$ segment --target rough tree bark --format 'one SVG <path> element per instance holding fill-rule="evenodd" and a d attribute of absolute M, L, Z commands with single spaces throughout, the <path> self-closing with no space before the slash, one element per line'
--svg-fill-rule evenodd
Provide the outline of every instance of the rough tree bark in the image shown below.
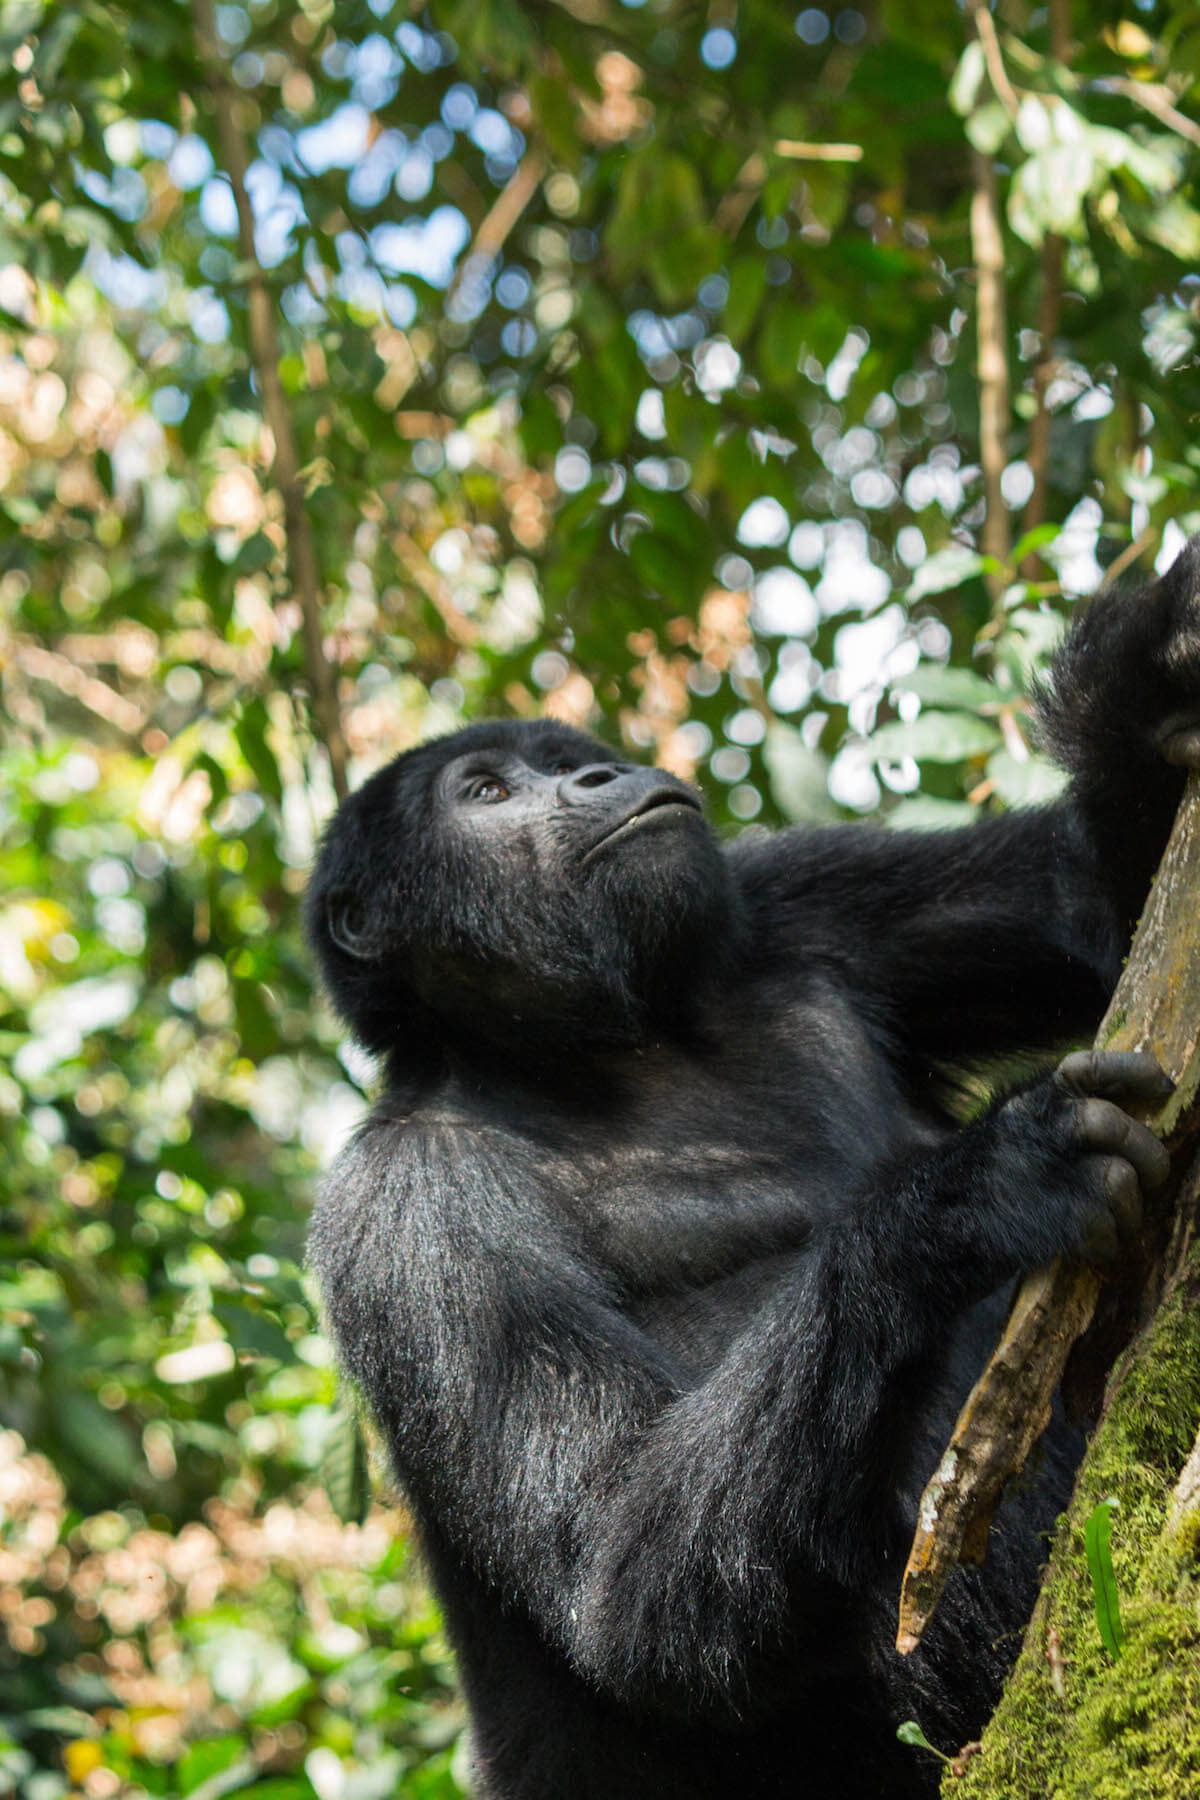
<path fill-rule="evenodd" d="M 1200 1046 L 1200 780 L 1194 775 L 1141 932 L 1137 979 L 1114 1026 L 1125 1046 L 1132 1035 L 1167 1061 L 1163 1036 L 1189 1040 L 1166 1130 L 1178 1148 L 1173 1223 L 1152 1248 L 1144 1281 L 1132 1297 L 1137 1330 L 1108 1377 L 1099 1420 L 1068 1511 L 1056 1534 L 1042 1591 L 1001 1704 L 961 1774 L 948 1771 L 942 1792 L 955 1800 L 1194 1800 L 1200 1793 L 1200 1248 L 1200 1155 L 1196 1154 Z M 1126 1638 L 1121 1658 L 1114 1661 L 1100 1639 L 1084 1547 L 1085 1524 L 1097 1503 L 1111 1496 L 1119 1501 L 1110 1542 Z M 1079 1362 L 1086 1379 L 1088 1342 L 1083 1340 Z"/>

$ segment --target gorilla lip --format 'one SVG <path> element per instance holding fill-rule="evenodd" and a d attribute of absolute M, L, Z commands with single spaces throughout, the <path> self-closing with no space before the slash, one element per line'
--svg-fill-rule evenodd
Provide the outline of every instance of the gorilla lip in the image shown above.
<path fill-rule="evenodd" d="M 641 796 L 633 808 L 590 847 L 581 860 L 584 865 L 601 848 L 636 825 L 649 814 L 667 808 L 680 806 L 699 814 L 702 810 L 698 798 L 685 789 L 667 788 L 663 787 Z"/>

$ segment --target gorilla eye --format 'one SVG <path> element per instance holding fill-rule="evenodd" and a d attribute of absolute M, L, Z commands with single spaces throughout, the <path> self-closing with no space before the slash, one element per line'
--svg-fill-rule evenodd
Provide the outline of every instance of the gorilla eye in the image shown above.
<path fill-rule="evenodd" d="M 509 797 L 509 790 L 506 784 L 497 777 L 488 774 L 473 781 L 468 789 L 468 798 L 481 800 L 488 803 L 495 803 L 505 800 Z"/>

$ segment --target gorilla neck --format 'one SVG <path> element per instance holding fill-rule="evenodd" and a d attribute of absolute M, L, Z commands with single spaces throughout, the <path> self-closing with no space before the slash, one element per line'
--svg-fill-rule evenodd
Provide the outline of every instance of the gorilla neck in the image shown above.
<path fill-rule="evenodd" d="M 440 958 L 419 983 L 420 1017 L 409 1022 L 388 1056 L 393 1084 L 408 1085 L 410 1068 L 429 1072 L 434 1045 L 441 1048 L 442 1073 L 489 1085 L 496 1072 L 498 1054 L 512 1079 L 561 1088 L 567 1073 L 591 1075 L 614 1056 L 668 1040 L 689 1045 L 698 1039 L 714 993 L 729 976 L 729 951 L 691 955 L 681 950 L 679 956 L 663 957 L 648 976 L 608 968 L 539 979 L 521 964 L 466 965 L 460 960 Z"/>
<path fill-rule="evenodd" d="M 675 875 L 668 892 L 652 881 L 625 884 L 606 895 L 606 905 L 589 909 L 567 888 L 493 922 L 492 941 L 448 944 L 426 951 L 409 976 L 422 1011 L 395 1047 L 392 1060 L 398 1072 L 408 1062 L 427 1068 L 430 1046 L 439 1043 L 449 1064 L 492 1074 L 499 1052 L 511 1066 L 543 1076 L 583 1057 L 602 1057 L 665 1040 L 692 1041 L 711 998 L 736 972 L 747 939 L 741 899 L 715 846 L 711 862 Z"/>

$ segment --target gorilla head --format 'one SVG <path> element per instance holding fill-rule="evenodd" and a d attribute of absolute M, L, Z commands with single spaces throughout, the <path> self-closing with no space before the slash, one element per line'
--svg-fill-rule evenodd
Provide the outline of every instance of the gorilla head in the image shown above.
<path fill-rule="evenodd" d="M 689 995 L 735 929 L 735 904 L 725 860 L 703 819 L 697 794 L 672 775 L 621 761 L 582 733 L 545 721 L 479 724 L 408 752 L 377 773 L 339 811 L 326 837 L 307 899 L 308 928 L 333 1000 L 370 1049 L 396 1055 L 414 1035 L 443 1042 L 481 1040 L 518 1048 L 528 1039 L 542 1055 L 568 1035 L 573 1043 L 625 1044 L 686 1013 Z"/>

